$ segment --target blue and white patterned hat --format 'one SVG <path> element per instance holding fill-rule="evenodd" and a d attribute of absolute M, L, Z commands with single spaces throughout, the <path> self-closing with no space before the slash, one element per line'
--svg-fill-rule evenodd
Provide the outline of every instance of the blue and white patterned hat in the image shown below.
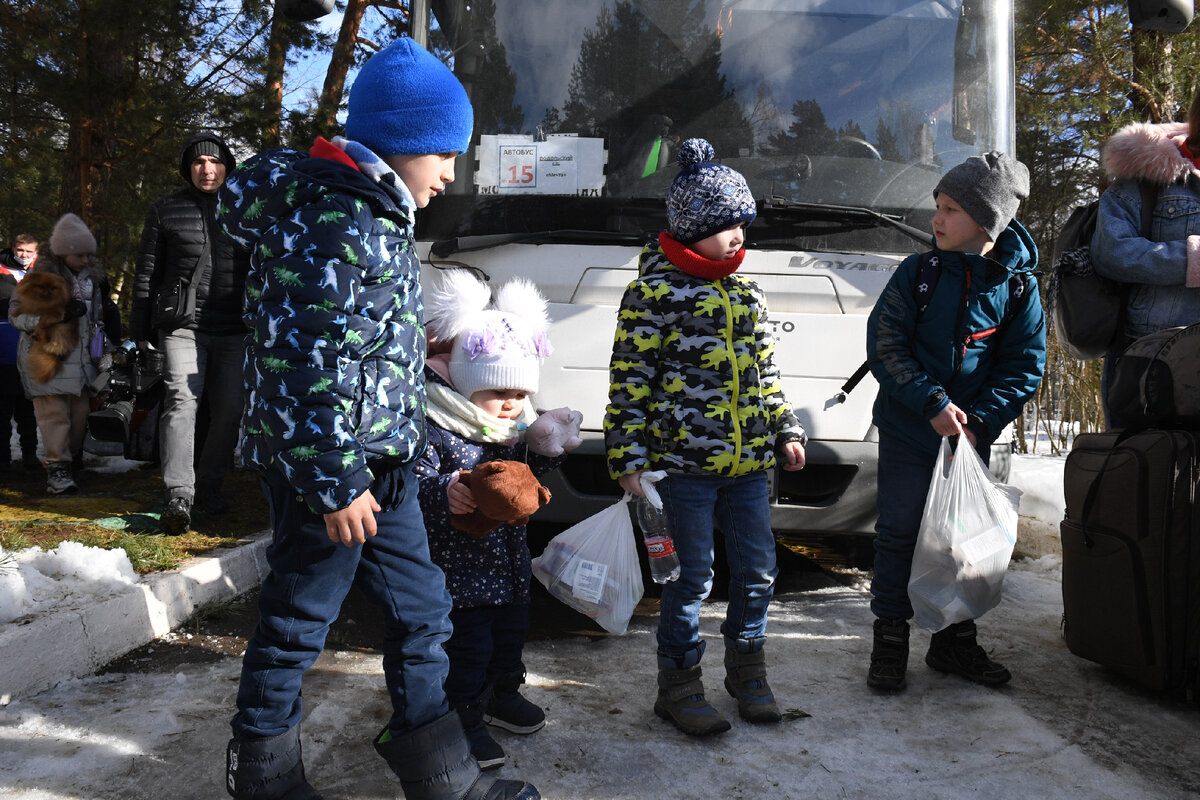
<path fill-rule="evenodd" d="M 667 200 L 668 230 L 675 239 L 685 245 L 694 243 L 741 222 L 751 224 L 757 215 L 755 200 L 743 176 L 731 168 L 715 162 L 715 149 L 706 139 L 692 137 L 681 145 L 677 157 L 681 170 L 669 189 Z"/>

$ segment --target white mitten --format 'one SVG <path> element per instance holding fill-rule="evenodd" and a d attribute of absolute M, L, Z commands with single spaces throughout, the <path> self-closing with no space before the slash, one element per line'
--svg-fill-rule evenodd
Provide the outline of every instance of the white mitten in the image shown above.
<path fill-rule="evenodd" d="M 526 441 L 530 450 L 537 454 L 549 457 L 556 457 L 576 449 L 582 442 L 579 432 L 583 418 L 581 412 L 564 407 L 541 413 L 526 431 Z"/>

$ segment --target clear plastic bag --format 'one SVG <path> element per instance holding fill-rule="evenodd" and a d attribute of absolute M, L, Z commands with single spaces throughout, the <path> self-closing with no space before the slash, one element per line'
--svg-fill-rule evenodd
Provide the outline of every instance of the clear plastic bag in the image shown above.
<path fill-rule="evenodd" d="M 999 603 L 1004 576 L 1015 545 L 1021 491 L 999 481 L 990 473 L 977 453 L 964 439 L 953 453 L 947 438 L 943 437 L 937 466 L 932 477 L 912 562 L 908 590 L 916 624 L 935 632 L 955 623 L 979 617 Z"/>
<path fill-rule="evenodd" d="M 554 597 L 595 620 L 607 631 L 619 635 L 625 633 L 632 614 L 644 591 L 635 535 L 628 506 L 632 496 L 627 493 L 620 501 L 558 534 L 548 543 L 543 553 L 532 560 L 532 572 Z"/>

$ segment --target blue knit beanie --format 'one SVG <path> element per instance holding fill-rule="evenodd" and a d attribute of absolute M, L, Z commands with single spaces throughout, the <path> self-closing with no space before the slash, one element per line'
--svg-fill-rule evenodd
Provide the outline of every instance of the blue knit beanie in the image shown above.
<path fill-rule="evenodd" d="M 694 243 L 741 222 L 752 223 L 757 214 L 755 200 L 743 176 L 735 170 L 713 161 L 716 156 L 714 147 L 704 138 L 692 138 L 681 144 L 677 157 L 681 170 L 669 189 L 667 200 L 668 230 L 675 239 L 685 245 Z"/>
<path fill-rule="evenodd" d="M 473 110 L 464 88 L 449 68 L 409 37 L 403 37 L 369 58 L 361 69 L 351 89 L 346 124 L 346 137 L 361 143 L 380 156 L 437 154 L 466 151 L 469 147 L 473 126 Z"/>

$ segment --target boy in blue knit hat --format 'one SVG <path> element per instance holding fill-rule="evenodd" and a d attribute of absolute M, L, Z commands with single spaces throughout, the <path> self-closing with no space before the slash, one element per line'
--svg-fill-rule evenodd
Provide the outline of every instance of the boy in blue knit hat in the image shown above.
<path fill-rule="evenodd" d="M 705 699 L 700 663 L 705 648 L 699 634 L 699 607 L 713 586 L 714 514 L 724 534 L 731 576 L 728 611 L 721 627 L 724 643 L 725 689 L 736 699 L 739 716 L 751 723 L 778 722 L 782 717 L 766 679 L 765 642 L 766 620 L 776 575 L 775 542 L 771 527 L 767 475 L 779 458 L 785 471 L 804 467 L 806 435 L 783 395 L 763 293 L 750 278 L 736 273 L 745 255 L 745 229 L 756 217 L 756 203 L 742 175 L 716 161 L 713 147 L 704 139 L 690 139 L 681 146 L 677 159 L 682 168 L 667 197 L 668 229 L 641 254 L 638 278 L 628 286 L 621 303 L 610 369 L 610 395 L 604 425 L 609 472 L 625 490 L 641 497 L 640 476 L 646 470 L 667 470 L 668 476 L 657 484 L 681 567 L 679 579 L 663 585 L 657 642 L 658 690 L 654 712 L 689 735 L 704 736 L 728 730 L 731 724 Z"/>
<path fill-rule="evenodd" d="M 218 216 L 227 233 L 252 253 L 244 316 L 248 327 L 244 459 L 261 473 L 275 531 L 259 601 L 260 621 L 246 649 L 227 759 L 227 789 L 234 798 L 308 800 L 319 797 L 305 778 L 299 736 L 302 676 L 322 651 L 327 632 L 353 582 L 385 613 L 383 664 L 393 715 L 373 743 L 412 800 L 529 800 L 540 796 L 530 784 L 484 777 L 444 693 L 451 602 L 442 574 L 430 557 L 412 466 L 425 445 L 423 372 L 425 345 L 418 260 L 413 247 L 414 214 L 454 180 L 454 158 L 469 148 L 474 116 L 466 91 L 448 68 L 409 38 L 403 38 L 368 59 L 351 90 L 345 138 L 318 139 L 308 153 L 274 150 L 253 157 L 232 174 L 220 192 Z"/>

